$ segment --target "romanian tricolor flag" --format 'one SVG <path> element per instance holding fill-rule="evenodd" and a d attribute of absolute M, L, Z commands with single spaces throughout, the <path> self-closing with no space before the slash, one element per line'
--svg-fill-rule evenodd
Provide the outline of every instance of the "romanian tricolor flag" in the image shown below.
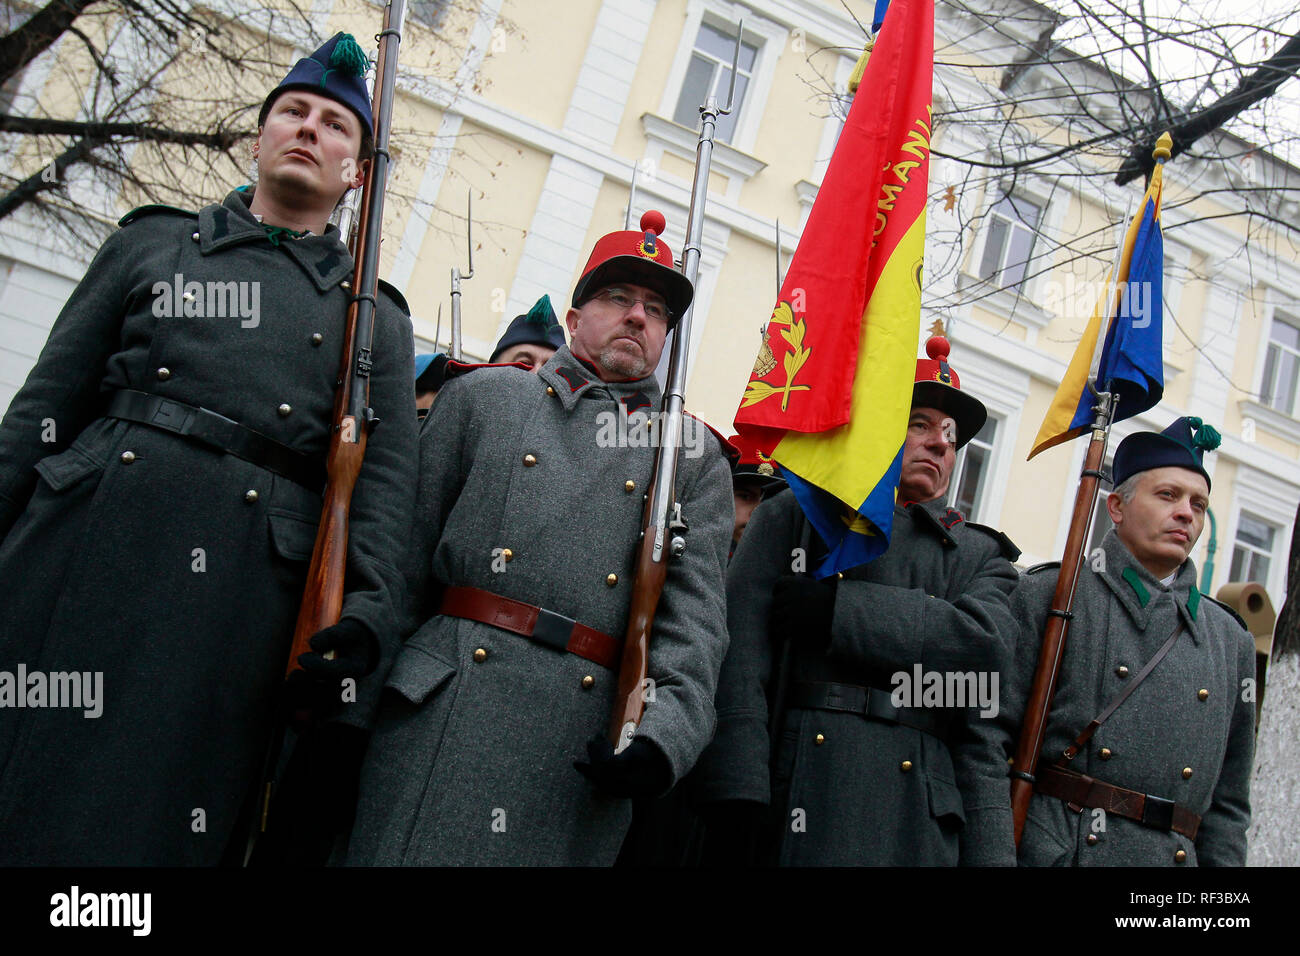
<path fill-rule="evenodd" d="M 867 562 L 887 549 L 916 366 L 930 140 L 934 6 L 932 0 L 893 0 L 789 269 L 735 420 L 736 428 L 779 464 L 806 515 L 831 551 L 814 573 L 820 577 Z"/>
<path fill-rule="evenodd" d="M 1139 214 L 1132 221 L 1125 236 L 1117 271 L 1109 279 L 1051 404 L 1028 457 L 1088 432 L 1094 420 L 1095 398 L 1087 386 L 1103 317 L 1111 317 L 1094 383 L 1099 391 L 1113 391 L 1119 396 L 1112 422 L 1129 418 L 1157 405 L 1163 394 L 1162 315 L 1163 243 L 1160 225 L 1164 161 L 1169 158 L 1172 139 L 1167 132 L 1159 138 L 1154 155 L 1156 162 Z"/>

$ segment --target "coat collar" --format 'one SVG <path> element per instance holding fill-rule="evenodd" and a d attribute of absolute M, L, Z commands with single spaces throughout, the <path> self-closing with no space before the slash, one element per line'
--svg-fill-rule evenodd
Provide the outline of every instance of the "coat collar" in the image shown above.
<path fill-rule="evenodd" d="M 198 234 L 200 252 L 205 255 L 243 243 L 265 240 L 265 231 L 249 210 L 253 192 L 234 190 L 226 196 L 222 203 L 208 205 L 199 212 Z M 299 266 L 321 293 L 329 290 L 351 275 L 354 261 L 339 239 L 338 228 L 331 224 L 323 236 L 310 235 L 301 239 L 284 241 L 279 245 Z"/>
<path fill-rule="evenodd" d="M 1195 584 L 1196 576 L 1195 564 L 1190 558 L 1184 562 L 1170 586 L 1163 585 L 1134 558 L 1112 528 L 1103 539 L 1101 546 L 1104 564 L 1089 557 L 1088 564 L 1106 584 L 1139 630 L 1145 631 L 1153 615 L 1152 607 L 1155 596 L 1162 592 L 1171 592 L 1177 608 L 1195 642 L 1201 643 L 1195 624 L 1198 618 L 1201 595 Z"/>
<path fill-rule="evenodd" d="M 916 525 L 937 537 L 943 542 L 945 547 L 955 547 L 957 543 L 952 530 L 965 520 L 960 512 L 947 506 L 941 498 L 932 501 L 923 503 L 911 502 L 897 507 L 910 517 Z"/>
<path fill-rule="evenodd" d="M 659 410 L 661 395 L 659 384 L 653 375 L 627 382 L 604 382 L 591 366 L 574 356 L 566 344 L 557 351 L 537 374 L 555 390 L 555 394 L 567 412 L 571 412 L 585 393 L 592 390 L 602 390 L 625 408 L 627 414 L 642 410 L 653 413 Z"/>

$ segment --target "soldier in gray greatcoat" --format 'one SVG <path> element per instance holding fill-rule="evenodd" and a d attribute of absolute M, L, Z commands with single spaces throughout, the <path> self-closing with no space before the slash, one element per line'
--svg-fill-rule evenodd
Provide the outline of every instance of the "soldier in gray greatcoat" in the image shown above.
<path fill-rule="evenodd" d="M 155 206 L 131 211 L 101 249 L 60 314 L 39 359 L 0 427 L 0 864 L 211 864 L 241 858 L 245 843 L 236 823 L 261 770 L 322 505 L 323 472 L 353 263 L 328 215 L 349 187 L 361 184 L 372 126 L 359 46 L 341 33 L 292 71 L 264 102 L 257 143 L 259 185 L 194 212 Z M 340 624 L 314 637 L 304 702 L 340 690 L 339 677 L 360 675 L 397 642 L 393 622 L 400 604 L 399 545 L 410 527 L 415 467 L 411 324 L 400 297 L 391 291 L 378 303 L 370 397 L 381 423 L 371 437 L 352 503 L 348 579 Z M 75 671 L 98 695 L 93 708 L 16 705 L 4 695 L 4 676 L 21 671 L 32 681 Z M 360 702 L 339 718 L 364 723 Z"/>
<path fill-rule="evenodd" d="M 1004 664 L 1013 628 L 1008 599 L 1018 577 L 1010 562 L 1018 553 L 1004 535 L 972 523 L 942 504 L 958 449 L 979 431 L 987 414 L 981 402 L 960 390 L 958 375 L 947 363 L 948 342 L 936 336 L 926 346 L 932 358 L 919 361 L 889 549 L 882 557 L 824 582 L 790 575 L 793 555 L 820 543 L 789 491 L 759 505 L 728 569 L 728 623 L 731 645 L 719 682 L 717 734 L 693 776 L 708 828 L 706 855 L 713 860 L 746 857 L 767 804 L 771 803 L 770 827 L 758 860 L 790 865 L 954 865 L 959 859 L 970 782 L 1003 758 L 971 733 L 981 709 L 976 700 L 928 700 L 922 695 L 894 695 L 917 673 L 967 675 L 987 688 Z M 772 737 L 769 713 L 784 713 Z M 791 642 L 784 667 L 781 645 Z"/>
<path fill-rule="evenodd" d="M 1114 527 L 1080 571 L 1066 642 L 1018 857 L 1021 865 L 1131 866 L 1244 865 L 1250 812 L 1249 787 L 1254 741 L 1254 642 L 1235 613 L 1197 590 L 1195 563 L 1188 557 L 1202 530 L 1211 483 L 1202 463 L 1203 450 L 1218 446 L 1218 436 L 1198 419 L 1180 418 L 1163 433 L 1141 432 L 1128 436 L 1117 449 L 1113 465 L 1115 488 L 1106 502 Z M 980 732 L 1010 757 L 1014 752 L 1059 567 L 1055 562 L 1028 571 L 1012 603 L 1020 624 L 1018 645 L 998 720 L 981 724 Z M 989 811 L 979 822 L 978 848 L 987 859 L 1016 859 L 1005 773 L 980 783 L 989 805 L 1005 800 L 1002 811 Z M 1063 755 L 1085 729 L 1133 684 L 1136 688 L 1068 759 Z M 1143 672 L 1167 644 L 1168 648 L 1146 677 Z"/>
<path fill-rule="evenodd" d="M 365 765 L 347 862 L 354 865 L 612 864 L 631 818 L 631 797 L 660 795 L 690 769 L 714 730 L 713 694 L 726 643 L 723 577 L 732 522 L 728 468 L 717 440 L 691 418 L 674 487 L 688 531 L 685 554 L 670 561 L 650 640 L 648 703 L 634 740 L 615 756 L 606 738 L 629 611 L 643 503 L 653 466 L 659 387 L 653 375 L 671 320 L 687 307 L 692 291 L 661 238 L 663 217 L 647 212 L 639 231 L 616 232 L 598 241 L 566 313 L 572 346 L 561 347 L 536 375 L 510 366 L 481 367 L 445 384 L 421 434 L 420 476 L 407 572 L 412 584 L 411 632 L 390 673 Z"/>

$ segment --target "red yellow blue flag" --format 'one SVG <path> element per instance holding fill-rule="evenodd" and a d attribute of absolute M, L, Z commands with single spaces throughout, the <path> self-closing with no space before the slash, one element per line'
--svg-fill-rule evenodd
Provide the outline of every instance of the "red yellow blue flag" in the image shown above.
<path fill-rule="evenodd" d="M 1167 132 L 1157 140 L 1156 161 L 1141 208 L 1126 232 L 1117 269 L 1109 279 L 1044 419 L 1028 458 L 1087 432 L 1094 420 L 1095 399 L 1088 385 L 1103 318 L 1111 316 L 1093 384 L 1101 391 L 1112 391 L 1118 396 L 1112 422 L 1123 420 L 1155 406 L 1163 395 L 1163 245 L 1161 223 L 1163 164 L 1170 154 L 1172 139 Z"/>
<path fill-rule="evenodd" d="M 868 60 L 860 88 L 870 93 L 855 98 L 790 266 L 735 420 L 736 429 L 779 463 L 806 516 L 830 550 L 826 560 L 813 571 L 818 578 L 869 561 L 887 549 L 916 365 L 929 158 L 934 33 L 932 0 L 893 0 Z"/>

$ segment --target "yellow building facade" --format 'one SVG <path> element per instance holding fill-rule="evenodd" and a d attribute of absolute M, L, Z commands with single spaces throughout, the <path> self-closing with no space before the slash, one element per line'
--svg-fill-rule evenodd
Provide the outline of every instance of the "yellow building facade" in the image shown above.
<path fill-rule="evenodd" d="M 654 207 L 666 214 L 668 244 L 680 256 L 684 242 L 700 97 L 713 90 L 723 99 L 736 22 L 744 21 L 736 110 L 721 123 L 713 162 L 692 331 L 687 407 L 727 432 L 777 295 L 777 259 L 787 264 L 817 192 L 848 104 L 843 89 L 864 41 L 863 30 L 841 3 L 826 0 L 483 0 L 477 3 L 418 3 L 405 37 L 394 133 L 396 163 L 385 224 L 383 275 L 405 292 L 413 310 L 419 352 L 446 348 L 450 325 L 449 274 L 467 268 L 466 211 L 472 195 L 475 276 L 463 283 L 464 352 L 484 359 L 511 319 L 548 293 L 561 316 L 595 239 Z M 1101 189 L 1043 167 L 1008 184 L 987 176 L 974 186 L 961 163 L 936 157 L 931 170 L 926 282 L 917 352 L 936 319 L 946 328 L 963 386 L 987 404 L 991 423 L 962 454 L 950 495 L 972 520 L 1002 528 L 1024 551 L 1024 564 L 1060 557 L 1083 450 L 1079 442 L 1024 460 L 1096 298 L 1094 293 L 1118 239 L 1116 211 L 1135 210 L 1142 185 Z M 1230 196 L 1176 203 L 1183 182 L 1213 176 L 1187 159 L 1166 168 L 1165 398 L 1156 409 L 1115 427 L 1111 447 L 1134 429 L 1161 429 L 1182 413 L 1200 416 L 1224 433 L 1223 448 L 1207 457 L 1216 519 L 1213 592 L 1231 575 L 1262 580 L 1278 607 L 1284 594 L 1286 557 L 1300 491 L 1300 251 L 1286 234 L 1249 232 Z M 21 384 L 59 307 L 87 263 L 50 248 L 38 228 L 18 215 L 0 224 L 0 408 Z M 993 28 L 942 2 L 937 14 L 936 114 L 1029 96 L 1044 80 L 1029 69 L 1007 91 L 998 88 L 1012 40 L 1033 41 L 1036 4 L 997 0 L 989 6 L 1015 13 Z M 321 0 L 310 7 L 316 40 L 344 28 L 364 38 L 377 32 L 381 8 L 364 0 Z M 277 34 L 277 18 L 226 1 L 210 8 L 282 43 L 286 62 L 311 50 L 310 37 Z M 938 123 L 932 146 L 949 156 L 986 156 L 980 123 Z M 1022 121 L 1040 142 L 1064 141 L 1044 106 Z M 1264 154 L 1257 175 L 1290 182 L 1297 171 Z M 1093 257 L 1080 259 L 1064 237 L 1094 236 Z M 27 87 L 64 82 L 62 72 L 28 71 Z M 105 215 L 127 211 L 127 197 L 107 197 Z M 855 0 L 848 5 L 865 23 L 873 4 Z M 1193 556 L 1203 566 L 1210 537 L 1208 526 Z"/>

